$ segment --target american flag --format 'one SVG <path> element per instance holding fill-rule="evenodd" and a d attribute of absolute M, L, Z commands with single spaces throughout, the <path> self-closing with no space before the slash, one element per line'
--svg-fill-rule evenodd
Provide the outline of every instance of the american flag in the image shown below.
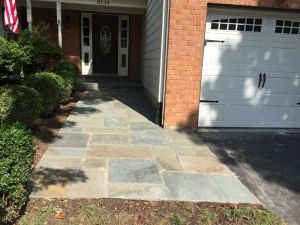
<path fill-rule="evenodd" d="M 15 0 L 4 0 L 4 5 L 5 9 L 4 14 L 4 24 L 8 26 L 14 33 L 18 34 L 19 32 L 19 26 L 18 28 L 19 22 L 17 12 L 16 4 Z"/>

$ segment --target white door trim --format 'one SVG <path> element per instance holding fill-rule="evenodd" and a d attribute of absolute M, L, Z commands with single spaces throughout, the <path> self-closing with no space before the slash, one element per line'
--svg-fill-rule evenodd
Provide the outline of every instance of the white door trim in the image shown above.
<path fill-rule="evenodd" d="M 123 15 L 119 16 L 119 27 L 118 54 L 118 75 L 121 76 L 128 76 L 128 72 L 129 44 L 129 28 L 130 30 L 129 23 L 129 16 L 126 16 Z M 123 22 L 127 23 L 127 27 L 122 27 L 122 22 Z M 126 37 L 122 36 L 123 31 L 125 34 L 126 32 L 125 36 Z"/>
<path fill-rule="evenodd" d="M 82 75 L 89 75 L 93 74 L 93 50 L 92 52 L 93 46 L 92 29 L 93 25 L 92 18 L 92 13 L 81 13 L 81 61 L 82 71 Z M 88 27 L 84 26 L 84 18 L 88 18 L 89 22 L 89 26 Z M 84 36 L 84 29 L 89 29 L 89 33 L 88 31 L 89 36 Z M 85 43 L 85 41 L 87 42 L 89 43 Z"/>

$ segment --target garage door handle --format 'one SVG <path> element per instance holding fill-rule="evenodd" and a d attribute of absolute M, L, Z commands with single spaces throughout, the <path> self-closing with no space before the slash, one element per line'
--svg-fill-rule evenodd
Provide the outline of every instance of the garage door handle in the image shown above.
<path fill-rule="evenodd" d="M 263 77 L 263 81 L 262 88 L 266 87 L 265 86 L 266 80 L 266 74 L 264 73 Z"/>
<path fill-rule="evenodd" d="M 262 74 L 260 72 L 259 76 L 259 80 L 258 87 L 259 89 L 262 81 Z"/>
<path fill-rule="evenodd" d="M 300 105 L 300 102 L 298 102 L 297 105 Z"/>
<path fill-rule="evenodd" d="M 200 103 L 219 103 L 219 101 L 217 100 L 200 100 Z"/>

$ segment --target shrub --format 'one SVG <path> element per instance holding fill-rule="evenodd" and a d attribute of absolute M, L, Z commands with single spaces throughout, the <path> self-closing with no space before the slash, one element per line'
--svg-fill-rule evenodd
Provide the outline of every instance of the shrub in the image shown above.
<path fill-rule="evenodd" d="M 28 54 L 29 54 L 29 50 L 27 47 L 19 45 L 18 43 L 12 40 L 8 40 L 4 37 L 0 37 L 0 50 L 1 48 L 0 55 L 0 78 L 9 76 L 14 75 L 20 75 L 22 68 L 30 63 L 30 60 Z"/>
<path fill-rule="evenodd" d="M 28 87 L 17 85 L 9 85 L 0 87 L 0 124 L 7 123 L 12 123 L 19 122 L 29 127 L 32 123 L 39 115 L 41 106 L 40 105 L 39 94 L 33 89 Z"/>
<path fill-rule="evenodd" d="M 47 34 L 49 25 L 43 22 L 42 22 L 35 26 L 31 30 L 27 29 L 23 31 L 21 31 L 18 37 L 18 43 L 22 46 L 29 50 L 30 65 L 26 65 L 24 68 L 25 72 L 32 73 L 40 71 L 44 71 L 50 63 L 54 63 L 63 59 L 63 50 L 59 47 L 57 43 L 52 43 L 49 38 Z"/>
<path fill-rule="evenodd" d="M 57 75 L 52 73 L 44 72 L 39 72 L 41 73 L 36 73 L 31 75 L 27 77 L 26 78 L 23 83 L 27 86 L 33 88 L 39 93 L 41 104 L 41 111 L 42 115 L 48 115 L 53 112 L 54 109 L 58 103 L 61 98 L 61 83 L 58 82 L 58 80 L 63 83 L 62 79 Z"/>
<path fill-rule="evenodd" d="M 78 70 L 77 66 L 73 63 L 69 62 L 60 62 L 53 67 L 52 71 L 57 74 L 61 76 L 68 84 L 72 86 L 72 88 L 73 88 L 77 79 L 78 75 Z"/>
<path fill-rule="evenodd" d="M 11 125 L 13 126 L 0 125 L 0 197 L 0 224 L 14 221 L 19 215 L 20 211 L 27 201 L 26 189 L 26 185 L 29 181 L 34 154 L 31 133 L 22 126 L 18 124 Z"/>

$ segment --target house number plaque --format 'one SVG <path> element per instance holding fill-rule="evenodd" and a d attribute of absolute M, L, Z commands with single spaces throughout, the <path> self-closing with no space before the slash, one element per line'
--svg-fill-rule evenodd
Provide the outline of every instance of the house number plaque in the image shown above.
<path fill-rule="evenodd" d="M 110 1 L 108 0 L 97 0 L 97 5 L 109 6 L 108 5 L 110 4 Z"/>

